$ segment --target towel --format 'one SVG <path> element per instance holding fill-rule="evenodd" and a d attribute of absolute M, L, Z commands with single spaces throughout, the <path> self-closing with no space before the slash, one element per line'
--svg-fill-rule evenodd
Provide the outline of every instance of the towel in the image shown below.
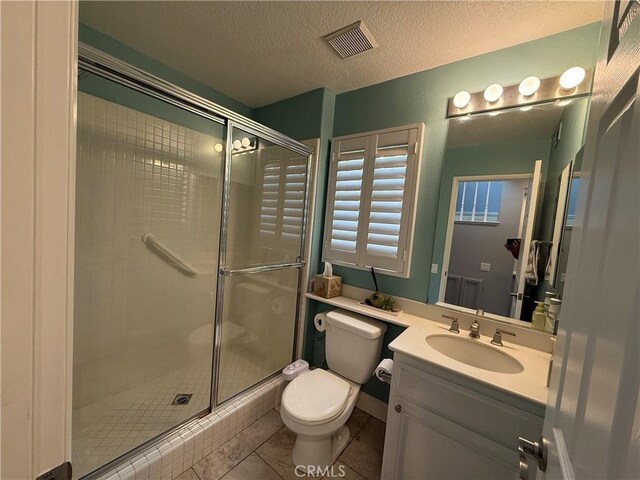
<path fill-rule="evenodd" d="M 531 242 L 530 247 L 525 274 L 525 280 L 530 284 L 535 286 L 538 285 L 538 267 L 539 245 L 538 241 L 535 240 Z"/>
<path fill-rule="evenodd" d="M 552 275 L 551 248 L 550 250 L 547 259 L 544 276 L 544 280 L 549 284 L 552 284 Z"/>

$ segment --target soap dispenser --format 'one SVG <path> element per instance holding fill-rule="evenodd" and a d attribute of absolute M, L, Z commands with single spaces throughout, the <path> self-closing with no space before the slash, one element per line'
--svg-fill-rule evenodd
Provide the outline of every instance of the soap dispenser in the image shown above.
<path fill-rule="evenodd" d="M 544 330 L 546 321 L 545 304 L 541 301 L 536 301 L 536 307 L 532 315 L 532 328 L 539 330 Z"/>

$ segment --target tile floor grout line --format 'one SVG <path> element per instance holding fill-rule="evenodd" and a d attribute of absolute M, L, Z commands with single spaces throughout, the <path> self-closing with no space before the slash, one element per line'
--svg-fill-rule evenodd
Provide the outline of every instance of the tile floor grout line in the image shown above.
<path fill-rule="evenodd" d="M 356 439 L 357 435 L 364 430 L 373 417 L 374 416 L 369 416 L 360 429 L 356 435 L 355 434 L 341 453 L 336 461 L 340 461 L 346 465 L 360 476 L 366 480 L 368 478 L 362 473 L 355 467 L 343 459 L 341 458 L 343 454 L 347 449 L 352 442 Z"/>
<path fill-rule="evenodd" d="M 228 470 L 223 473 L 217 480 L 220 480 L 236 467 L 243 461 L 247 459 L 254 451 L 258 455 L 260 459 L 264 461 L 260 455 L 255 451 L 263 444 L 271 438 L 275 433 L 274 434 L 258 445 L 254 450 L 250 451 L 247 455 L 243 457 L 232 467 Z M 272 411 L 276 411 L 274 407 L 272 410 L 270 410 L 261 417 L 257 419 L 251 424 L 240 432 L 232 437 L 228 440 L 219 446 L 216 450 L 218 450 L 231 441 L 246 430 L 252 425 L 256 423 L 262 418 L 267 415 Z M 194 468 L 194 472 L 200 480 L 209 480 L 207 479 L 203 479 L 196 473 Z M 277 430 L 276 433 L 280 431 L 284 426 Z M 208 455 L 211 455 L 216 452 L 212 452 Z M 205 456 L 200 461 L 204 460 Z M 193 469 L 193 466 L 189 468 Z M 279 412 L 277 412 L 279 416 Z"/>

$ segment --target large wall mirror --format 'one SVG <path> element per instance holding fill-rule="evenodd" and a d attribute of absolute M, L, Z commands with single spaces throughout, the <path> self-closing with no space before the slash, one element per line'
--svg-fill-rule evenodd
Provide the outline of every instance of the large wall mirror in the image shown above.
<path fill-rule="evenodd" d="M 561 296 L 564 288 L 568 254 L 580 181 L 581 152 L 589 102 L 589 98 L 573 98 L 549 103 L 450 119 L 440 192 L 440 204 L 434 262 L 440 266 L 429 302 L 471 313 L 476 313 L 524 326 L 530 326 L 536 303 L 544 300 L 546 291 Z"/>

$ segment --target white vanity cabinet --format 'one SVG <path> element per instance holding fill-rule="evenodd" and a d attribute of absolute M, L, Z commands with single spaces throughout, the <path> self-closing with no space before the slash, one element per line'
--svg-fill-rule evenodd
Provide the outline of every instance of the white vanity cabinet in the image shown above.
<path fill-rule="evenodd" d="M 517 447 L 518 436 L 537 439 L 542 433 L 544 406 L 455 374 L 433 365 L 396 352 L 393 372 L 386 431 L 382 478 L 387 480 L 470 479 L 519 479 Z M 530 478 L 534 478 L 535 468 L 530 468 Z"/>

